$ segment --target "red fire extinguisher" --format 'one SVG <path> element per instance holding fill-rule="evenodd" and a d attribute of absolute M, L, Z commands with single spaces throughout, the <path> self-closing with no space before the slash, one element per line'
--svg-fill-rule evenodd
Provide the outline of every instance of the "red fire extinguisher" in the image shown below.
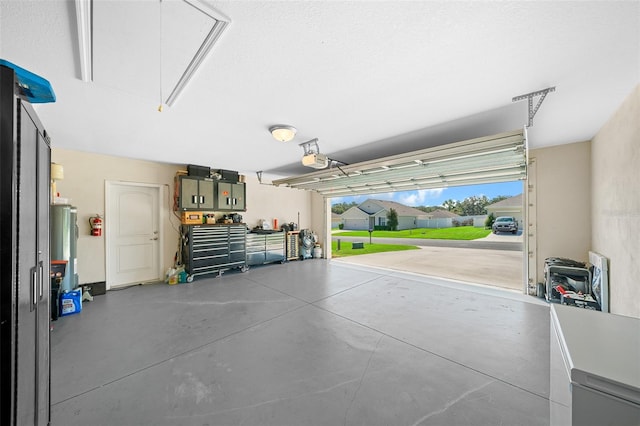
<path fill-rule="evenodd" d="M 103 222 L 99 214 L 97 215 L 89 218 L 89 222 L 91 229 L 91 235 L 94 236 L 101 236 L 102 234 L 102 224 Z"/>

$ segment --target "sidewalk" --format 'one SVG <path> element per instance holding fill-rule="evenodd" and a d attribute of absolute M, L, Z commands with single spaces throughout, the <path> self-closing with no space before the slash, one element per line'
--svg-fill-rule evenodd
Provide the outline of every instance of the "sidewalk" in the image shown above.
<path fill-rule="evenodd" d="M 495 233 L 490 233 L 487 237 L 473 241 L 489 241 L 512 242 L 523 242 L 523 234 L 522 230 L 518 230 L 517 234 L 503 233 L 493 234 Z"/>

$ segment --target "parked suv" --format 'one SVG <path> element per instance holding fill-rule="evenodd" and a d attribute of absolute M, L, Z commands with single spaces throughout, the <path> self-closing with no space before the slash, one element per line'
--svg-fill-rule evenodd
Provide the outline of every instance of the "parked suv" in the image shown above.
<path fill-rule="evenodd" d="M 503 216 L 496 218 L 492 226 L 492 230 L 494 234 L 498 232 L 511 232 L 512 234 L 516 234 L 518 230 L 518 225 L 516 219 L 513 217 Z"/>

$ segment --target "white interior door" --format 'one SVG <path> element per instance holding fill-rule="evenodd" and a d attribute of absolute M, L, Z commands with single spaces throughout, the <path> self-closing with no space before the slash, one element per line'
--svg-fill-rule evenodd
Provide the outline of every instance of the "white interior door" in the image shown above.
<path fill-rule="evenodd" d="M 105 231 L 107 246 L 106 273 L 107 271 L 107 287 L 111 287 L 137 283 L 156 281 L 161 280 L 160 261 L 160 245 L 161 241 L 160 226 L 160 212 L 161 194 L 159 186 L 141 184 L 117 182 L 107 182 L 106 195 L 106 202 L 107 210 L 105 220 Z"/>

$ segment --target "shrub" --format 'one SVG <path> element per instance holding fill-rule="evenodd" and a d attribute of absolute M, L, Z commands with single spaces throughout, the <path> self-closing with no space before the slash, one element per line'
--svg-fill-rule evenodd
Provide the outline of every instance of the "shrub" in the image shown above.
<path fill-rule="evenodd" d="M 338 229 L 342 230 L 344 229 L 344 225 L 345 224 L 341 223 L 339 224 L 338 225 Z"/>
<path fill-rule="evenodd" d="M 452 219 L 452 223 L 453 227 L 468 226 L 473 226 L 473 218 L 470 218 L 460 221 L 456 219 Z"/>
<path fill-rule="evenodd" d="M 398 222 L 398 217 L 397 213 L 395 209 L 391 208 L 387 214 L 387 218 L 388 224 L 389 229 L 394 231 L 397 230 Z"/>
<path fill-rule="evenodd" d="M 487 217 L 485 221 L 485 228 L 491 228 L 493 224 L 495 221 L 495 216 L 493 212 L 491 212 Z"/>
<path fill-rule="evenodd" d="M 473 226 L 473 218 L 469 218 L 461 222 L 461 226 Z"/>

